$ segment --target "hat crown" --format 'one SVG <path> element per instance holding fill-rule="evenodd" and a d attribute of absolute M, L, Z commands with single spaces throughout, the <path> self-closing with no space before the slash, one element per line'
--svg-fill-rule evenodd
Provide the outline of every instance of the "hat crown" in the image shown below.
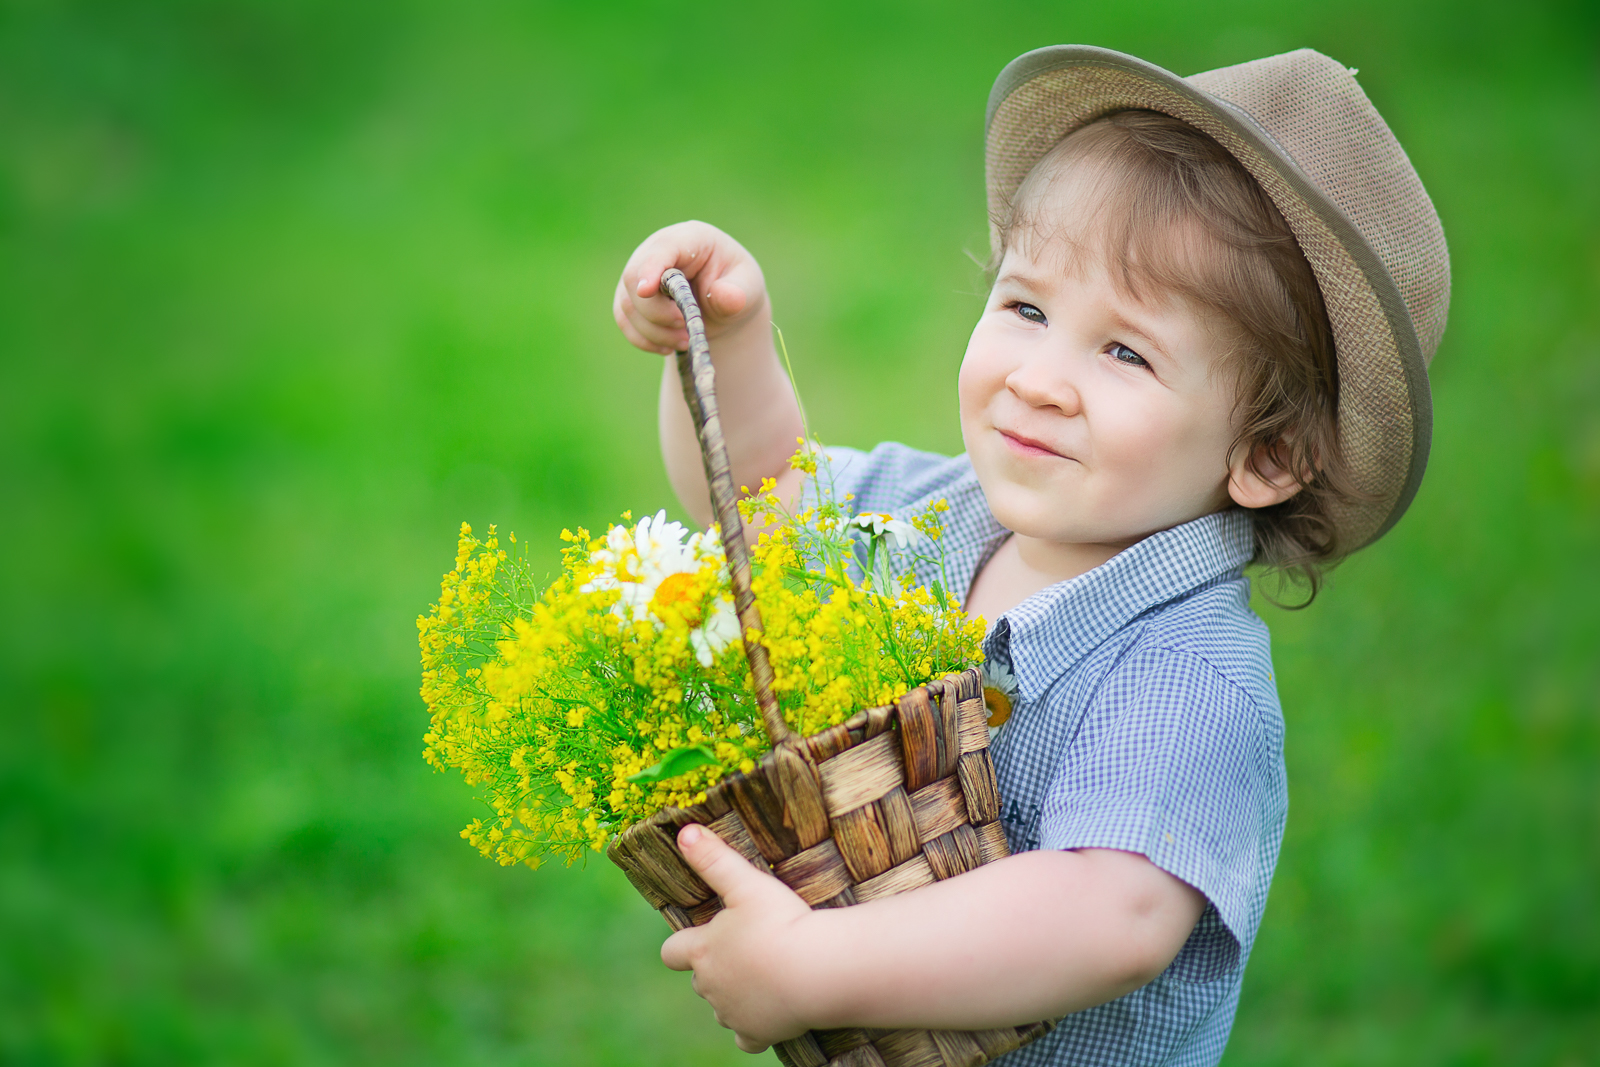
<path fill-rule="evenodd" d="M 1353 75 L 1344 65 L 1309 48 L 1193 75 L 1184 80 L 1241 111 L 1275 141 L 1311 182 L 1344 213 L 1390 274 L 1412 320 L 1425 361 L 1431 362 L 1443 334 L 1448 312 L 1450 281 L 1448 252 L 1440 220 L 1410 160 Z"/>

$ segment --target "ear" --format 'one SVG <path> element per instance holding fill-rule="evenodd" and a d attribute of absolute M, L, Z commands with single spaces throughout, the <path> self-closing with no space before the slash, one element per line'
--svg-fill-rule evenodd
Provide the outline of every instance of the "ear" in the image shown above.
<path fill-rule="evenodd" d="M 1298 478 L 1281 465 L 1280 458 L 1287 449 L 1284 441 L 1271 446 L 1257 445 L 1251 450 L 1242 450 L 1230 466 L 1228 485 L 1229 495 L 1236 504 L 1248 508 L 1264 508 L 1283 502 L 1298 493 L 1311 478 L 1310 470 Z"/>

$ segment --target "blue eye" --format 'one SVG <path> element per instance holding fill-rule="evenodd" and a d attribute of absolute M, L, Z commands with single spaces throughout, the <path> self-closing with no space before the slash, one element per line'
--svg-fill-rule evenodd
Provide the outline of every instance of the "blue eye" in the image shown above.
<path fill-rule="evenodd" d="M 1016 313 L 1026 321 L 1043 325 L 1047 325 L 1047 319 L 1041 310 L 1030 304 L 1018 302 L 1012 305 Z"/>
<path fill-rule="evenodd" d="M 1119 343 L 1113 343 L 1108 353 L 1115 359 L 1132 366 L 1145 367 L 1149 366 L 1146 360 L 1128 347 Z"/>

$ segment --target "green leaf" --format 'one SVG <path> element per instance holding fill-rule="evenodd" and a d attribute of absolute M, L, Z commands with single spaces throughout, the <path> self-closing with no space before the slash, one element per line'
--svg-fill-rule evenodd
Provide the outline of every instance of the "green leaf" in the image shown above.
<path fill-rule="evenodd" d="M 676 777 L 703 766 L 714 764 L 718 762 L 712 750 L 707 745 L 694 745 L 672 749 L 665 753 L 660 762 L 633 775 L 628 776 L 626 780 L 633 783 L 653 783 Z"/>

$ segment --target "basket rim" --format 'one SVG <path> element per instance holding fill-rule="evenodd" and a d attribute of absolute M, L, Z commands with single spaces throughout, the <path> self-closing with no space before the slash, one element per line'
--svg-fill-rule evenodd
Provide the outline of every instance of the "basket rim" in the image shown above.
<path fill-rule="evenodd" d="M 950 672 L 903 691 L 892 703 L 861 708 L 840 723 L 827 726 L 804 736 L 795 731 L 790 742 L 814 765 L 820 764 L 885 732 L 899 729 L 899 703 L 919 691 L 927 692 L 930 684 L 947 681 L 954 683 L 965 676 L 977 674 L 981 696 L 981 664 L 974 664 L 959 671 Z M 706 806 L 713 794 L 738 781 L 748 780 L 753 773 L 760 772 L 773 761 L 778 745 L 774 745 L 756 761 L 756 772 L 732 771 L 704 790 L 706 800 L 686 807 L 667 805 L 643 819 L 638 820 L 616 834 L 607 849 L 608 857 L 617 842 L 640 826 L 664 827 L 669 825 L 677 829 L 690 824 L 705 824 L 717 819 Z M 866 729 L 878 717 L 883 724 L 869 735 L 821 759 L 815 759 L 810 742 L 841 727 L 853 734 L 856 729 Z M 708 818 L 695 818 L 702 812 L 695 809 L 703 809 Z"/>

